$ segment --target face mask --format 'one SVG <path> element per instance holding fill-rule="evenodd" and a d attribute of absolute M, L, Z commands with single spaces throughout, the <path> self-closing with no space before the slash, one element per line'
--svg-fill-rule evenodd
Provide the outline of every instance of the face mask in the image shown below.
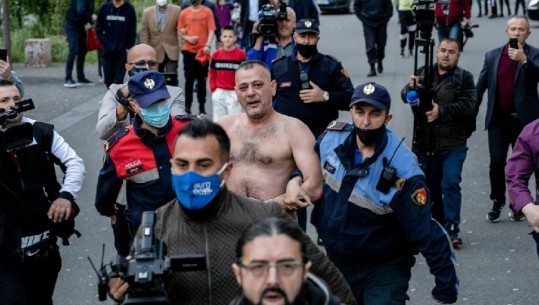
<path fill-rule="evenodd" d="M 192 171 L 179 175 L 172 173 L 172 185 L 181 206 L 189 210 L 199 210 L 207 206 L 218 193 L 224 184 L 224 181 L 220 181 L 220 175 L 225 169 L 228 163 L 225 163 L 221 169 L 216 173 L 209 176 L 204 176 Z"/>
<path fill-rule="evenodd" d="M 170 103 L 167 101 L 162 101 L 153 104 L 150 106 L 144 109 L 141 108 L 141 117 L 143 121 L 152 126 L 158 128 L 164 127 L 167 123 L 170 118 L 171 113 L 170 110 Z"/>
<path fill-rule="evenodd" d="M 310 45 L 296 44 L 296 50 L 305 58 L 311 58 L 317 51 L 317 45 Z"/>
<path fill-rule="evenodd" d="M 129 70 L 128 71 L 128 75 L 131 77 L 140 72 L 146 71 L 148 70 L 146 66 L 139 66 L 135 65 Z"/>
<path fill-rule="evenodd" d="M 166 5 L 167 4 L 167 0 L 156 0 L 156 5 L 162 7 Z"/>
<path fill-rule="evenodd" d="M 359 138 L 359 139 L 364 145 L 368 146 L 374 143 L 377 139 L 381 138 L 385 131 L 385 124 L 380 127 L 375 129 L 361 129 L 354 125 L 354 129 L 356 134 Z"/>

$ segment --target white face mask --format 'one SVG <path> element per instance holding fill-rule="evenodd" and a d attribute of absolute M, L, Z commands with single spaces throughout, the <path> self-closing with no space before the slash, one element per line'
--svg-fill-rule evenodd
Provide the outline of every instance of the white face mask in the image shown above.
<path fill-rule="evenodd" d="M 157 6 L 161 6 L 161 7 L 166 5 L 167 4 L 167 0 L 156 0 L 156 2 Z"/>

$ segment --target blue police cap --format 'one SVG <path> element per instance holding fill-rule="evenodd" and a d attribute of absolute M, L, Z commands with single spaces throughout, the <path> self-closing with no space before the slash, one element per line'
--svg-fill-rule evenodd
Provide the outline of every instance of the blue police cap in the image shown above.
<path fill-rule="evenodd" d="M 310 33 L 308 32 L 320 34 L 318 22 L 314 19 L 302 19 L 297 22 L 295 29 L 295 32 L 300 33 L 298 34 L 305 33 Z"/>
<path fill-rule="evenodd" d="M 170 94 L 168 92 L 164 76 L 160 73 L 156 71 L 149 70 L 149 71 L 140 72 L 131 77 L 128 83 L 129 94 L 136 100 L 140 107 L 144 109 L 161 100 L 170 98 Z"/>
<path fill-rule="evenodd" d="M 391 104 L 391 99 L 389 94 L 385 87 L 382 86 L 373 82 L 362 84 L 356 87 L 352 96 L 350 105 L 348 106 L 350 107 L 361 102 L 369 104 L 379 110 L 389 109 Z"/>

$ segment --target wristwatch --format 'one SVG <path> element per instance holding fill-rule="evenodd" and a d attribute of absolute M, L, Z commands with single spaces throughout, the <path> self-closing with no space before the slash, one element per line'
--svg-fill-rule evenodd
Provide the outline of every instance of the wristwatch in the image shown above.
<path fill-rule="evenodd" d="M 326 90 L 323 94 L 323 100 L 324 102 L 328 102 L 329 100 L 329 92 L 327 91 Z"/>

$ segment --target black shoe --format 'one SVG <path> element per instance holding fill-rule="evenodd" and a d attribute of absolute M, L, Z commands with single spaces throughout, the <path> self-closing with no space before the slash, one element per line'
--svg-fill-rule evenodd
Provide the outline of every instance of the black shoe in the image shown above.
<path fill-rule="evenodd" d="M 479 18 L 483 17 L 482 16 L 482 14 L 480 13 L 476 16 Z"/>
<path fill-rule="evenodd" d="M 511 206 L 510 208 L 510 213 L 509 211 L 508 215 L 511 221 L 517 222 L 522 221 L 526 218 L 525 217 L 523 214 L 515 212 Z"/>
<path fill-rule="evenodd" d="M 486 215 L 488 221 L 494 223 L 499 221 L 501 213 L 501 211 L 504 205 L 503 203 L 497 203 L 499 202 L 495 200 L 493 203 L 491 211 Z"/>
<path fill-rule="evenodd" d="M 497 14 L 493 14 L 488 17 L 489 19 L 496 18 L 499 16 Z"/>
<path fill-rule="evenodd" d="M 447 230 L 450 240 L 453 246 L 453 247 L 457 248 L 461 246 L 463 244 L 462 240 L 459 236 L 460 229 L 459 229 L 458 225 L 456 225 L 452 224 Z"/>
<path fill-rule="evenodd" d="M 95 84 L 91 81 L 85 78 L 81 79 L 80 78 L 77 82 L 77 85 L 80 86 L 94 86 Z"/>
<path fill-rule="evenodd" d="M 74 88 L 78 87 L 77 83 L 71 79 L 66 79 L 64 83 L 64 87 L 69 88 Z"/>
<path fill-rule="evenodd" d="M 381 61 L 378 62 L 377 70 L 379 74 L 382 74 L 383 72 L 383 66 Z"/>
<path fill-rule="evenodd" d="M 367 77 L 373 77 L 377 75 L 375 70 L 373 69 L 371 69 L 369 73 L 368 72 Z"/>

